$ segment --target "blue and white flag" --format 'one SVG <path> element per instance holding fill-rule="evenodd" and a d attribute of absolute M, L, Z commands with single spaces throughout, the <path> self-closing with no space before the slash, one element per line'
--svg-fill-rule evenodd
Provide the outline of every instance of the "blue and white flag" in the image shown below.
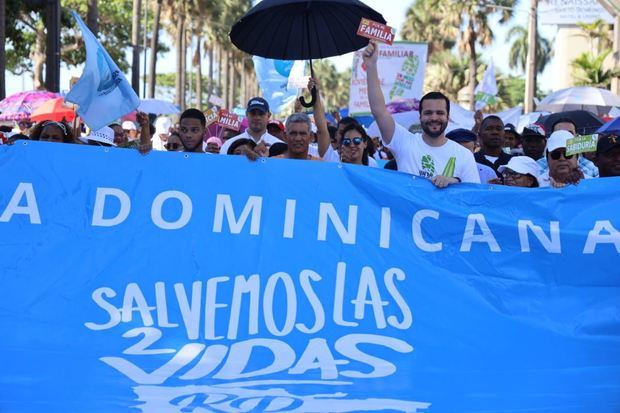
<path fill-rule="evenodd" d="M 387 170 L 326 162 L 309 162 L 268 158 L 253 163 L 240 156 L 212 156 L 155 151 L 146 158 L 131 150 L 38 142 L 0 147 L 0 338 L 0 413 L 63 412 L 113 413 L 120 412 L 280 412 L 557 413 L 619 413 L 620 405 L 620 178 L 590 179 L 560 190 L 462 184 L 439 190 L 427 180 Z"/>
<path fill-rule="evenodd" d="M 254 56 L 253 60 L 258 82 L 264 97 L 268 102 L 272 113 L 278 113 L 282 111 L 296 99 L 298 91 L 297 87 L 289 87 L 289 77 L 302 77 L 305 63 L 304 61 L 287 61 L 270 59 Z"/>
<path fill-rule="evenodd" d="M 87 125 L 93 130 L 97 130 L 119 118 L 135 110 L 140 103 L 139 98 L 121 71 L 94 35 L 88 28 L 76 12 L 71 11 L 81 30 L 87 52 L 86 63 L 82 75 L 67 95 L 65 100 L 78 105 L 77 114 L 82 117 Z"/>
<path fill-rule="evenodd" d="M 496 98 L 498 91 L 494 70 L 494 65 L 492 61 L 485 71 L 484 76 L 482 82 L 478 84 L 475 90 L 476 110 L 480 110 L 486 106 L 491 105 L 497 102 Z"/>

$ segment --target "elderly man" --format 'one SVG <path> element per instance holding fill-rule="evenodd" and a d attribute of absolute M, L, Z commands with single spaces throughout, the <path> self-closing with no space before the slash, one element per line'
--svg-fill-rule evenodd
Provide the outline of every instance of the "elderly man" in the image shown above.
<path fill-rule="evenodd" d="M 311 125 L 311 119 L 304 113 L 294 113 L 288 117 L 285 123 L 287 150 L 274 158 L 309 160 L 319 160 L 321 159 L 308 154 L 309 146 L 312 140 Z"/>
<path fill-rule="evenodd" d="M 578 161 L 579 155 L 566 155 L 567 141 L 573 137 L 572 133 L 565 130 L 561 130 L 552 133 L 549 137 L 547 143 L 547 147 L 545 151 L 546 157 L 549 167 L 549 169 L 540 176 L 539 181 L 541 187 L 550 187 L 560 188 L 570 184 L 577 184 L 584 176 L 583 171 L 579 168 Z"/>
<path fill-rule="evenodd" d="M 611 177 L 620 176 L 620 136 L 617 134 L 605 134 L 599 138 L 596 152 L 595 163 L 599 171 L 599 177 L 603 178 L 606 177 Z"/>
<path fill-rule="evenodd" d="M 267 148 L 273 144 L 283 141 L 268 133 L 267 128 L 271 115 L 268 102 L 264 99 L 260 97 L 253 97 L 248 102 L 246 109 L 246 114 L 248 121 L 248 127 L 246 131 L 232 138 L 226 140 L 220 149 L 220 154 L 227 154 L 230 145 L 239 139 L 252 139 L 257 145 L 262 143 Z"/>

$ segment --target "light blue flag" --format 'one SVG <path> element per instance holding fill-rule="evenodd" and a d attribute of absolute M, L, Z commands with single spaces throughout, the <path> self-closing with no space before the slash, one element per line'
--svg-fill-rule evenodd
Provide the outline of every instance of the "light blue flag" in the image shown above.
<path fill-rule="evenodd" d="M 268 102 L 272 113 L 277 113 L 283 111 L 287 106 L 294 101 L 297 96 L 298 88 L 288 86 L 290 76 L 296 72 L 300 72 L 299 76 L 303 75 L 304 62 L 277 60 L 254 56 L 253 60 L 258 82 L 264 97 Z"/>
<path fill-rule="evenodd" d="M 86 63 L 81 77 L 65 97 L 66 101 L 79 105 L 77 112 L 91 129 L 96 130 L 133 111 L 138 107 L 140 100 L 121 71 L 94 35 L 88 28 L 76 12 L 72 11 L 73 15 L 82 31 L 84 41 L 87 53 Z"/>

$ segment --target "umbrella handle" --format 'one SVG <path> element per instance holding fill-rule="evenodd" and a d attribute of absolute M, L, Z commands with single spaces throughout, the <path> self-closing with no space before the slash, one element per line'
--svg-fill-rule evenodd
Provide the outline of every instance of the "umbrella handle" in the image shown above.
<path fill-rule="evenodd" d="M 316 87 L 312 87 L 311 92 L 311 98 L 310 102 L 306 102 L 305 98 L 302 95 L 299 99 L 301 105 L 307 108 L 313 107 L 316 101 L 317 94 Z"/>

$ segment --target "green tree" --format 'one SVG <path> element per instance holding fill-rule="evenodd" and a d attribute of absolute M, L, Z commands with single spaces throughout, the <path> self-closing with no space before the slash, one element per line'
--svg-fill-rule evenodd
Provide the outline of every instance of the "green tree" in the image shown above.
<path fill-rule="evenodd" d="M 608 49 L 599 55 L 594 55 L 590 53 L 582 53 L 572 62 L 573 74 L 576 86 L 588 86 L 609 89 L 611 83 L 611 79 L 620 75 L 620 68 L 604 69 L 604 61 L 610 53 L 612 49 Z"/>
<path fill-rule="evenodd" d="M 455 45 L 459 31 L 457 25 L 442 26 L 443 22 L 447 18 L 445 9 L 434 7 L 437 0 L 415 0 L 407 11 L 406 19 L 401 29 L 401 35 L 403 40 L 428 43 L 428 61 L 435 54 L 452 49 Z"/>
<path fill-rule="evenodd" d="M 351 77 L 351 71 L 347 70 L 343 72 L 339 72 L 333 63 L 327 60 L 320 60 L 313 62 L 314 75 L 320 80 L 322 87 L 323 93 L 322 93 L 326 109 L 339 109 L 348 106 Z"/>
<path fill-rule="evenodd" d="M 513 41 L 509 53 L 509 66 L 513 69 L 517 69 L 525 73 L 528 47 L 528 30 L 522 26 L 513 26 L 507 33 L 506 41 Z M 553 53 L 549 40 L 539 35 L 536 37 L 536 69 L 537 73 L 542 73 L 552 57 Z"/>
<path fill-rule="evenodd" d="M 601 54 L 607 49 L 611 49 L 613 45 L 611 25 L 607 24 L 603 19 L 598 19 L 591 23 L 577 23 L 578 26 L 583 32 L 582 36 L 588 37 L 590 44 L 590 51 L 594 54 Z"/>

